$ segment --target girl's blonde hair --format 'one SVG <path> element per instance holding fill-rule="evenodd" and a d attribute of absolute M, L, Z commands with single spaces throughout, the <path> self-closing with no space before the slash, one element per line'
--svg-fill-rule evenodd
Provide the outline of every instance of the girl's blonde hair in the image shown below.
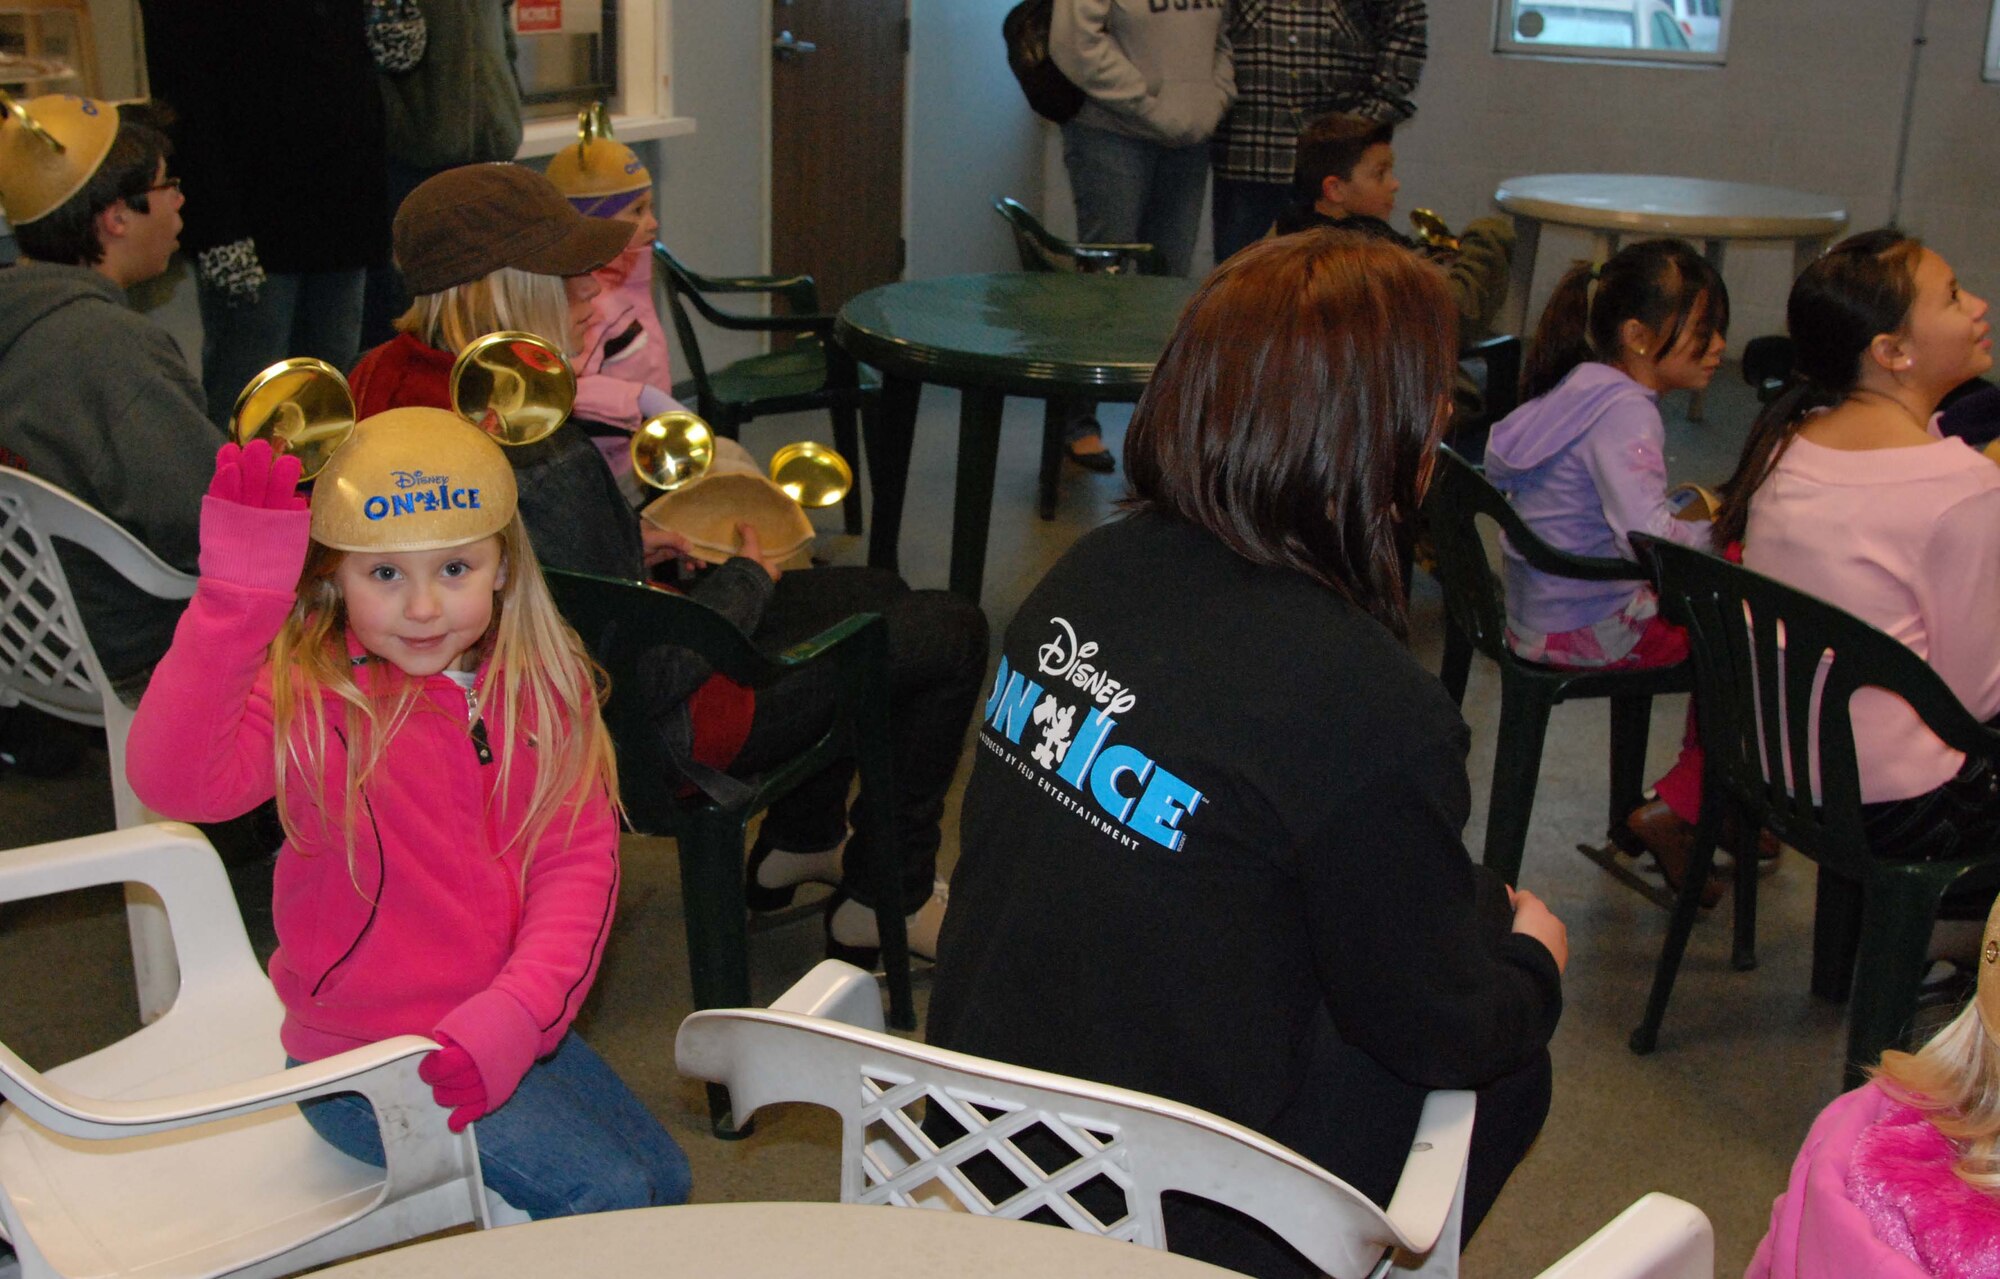
<path fill-rule="evenodd" d="M 522 823 L 506 837 L 521 846 L 524 876 L 535 845 L 566 805 L 573 827 L 593 789 L 602 787 L 615 808 L 618 804 L 616 760 L 600 709 L 609 681 L 555 607 L 517 511 L 499 535 L 507 579 L 497 592 L 494 618 L 479 646 L 486 669 L 479 719 L 489 730 L 501 782 L 495 801 L 504 809 L 516 750 L 535 751 L 535 781 Z M 338 825 L 353 874 L 357 797 L 383 758 L 384 750 L 418 702 L 419 683 L 378 658 L 366 692 L 356 681 L 347 649 L 345 608 L 333 575 L 346 553 L 312 542 L 290 613 L 270 649 L 278 806 L 287 835 L 300 842 L 286 791 L 287 766 L 298 767 L 322 824 Z M 339 793 L 327 794 L 328 732 L 337 736 L 347 760 Z M 331 724 L 326 708 L 330 697 L 343 704 L 339 724 Z M 497 723 L 486 716 L 497 708 Z"/>
<path fill-rule="evenodd" d="M 395 322 L 395 328 L 437 349 L 459 352 L 474 339 L 499 330 L 528 332 L 556 345 L 569 355 L 574 355 L 568 295 L 562 277 L 532 273 L 513 267 L 502 267 L 479 279 L 416 298 L 407 312 Z"/>
<path fill-rule="evenodd" d="M 1958 1150 L 1952 1171 L 1969 1185 L 1990 1195 L 2000 1196 L 2000 1038 L 1989 1031 L 1974 1001 L 1915 1054 L 1887 1051 L 1872 1078 L 1894 1097 L 1918 1109 Z"/>

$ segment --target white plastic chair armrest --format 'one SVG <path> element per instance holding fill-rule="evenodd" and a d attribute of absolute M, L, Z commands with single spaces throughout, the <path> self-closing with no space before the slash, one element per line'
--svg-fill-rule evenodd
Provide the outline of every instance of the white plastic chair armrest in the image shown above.
<path fill-rule="evenodd" d="M 53 844 L 34 845 L 0 851 L 0 901 L 14 901 L 114 883 L 138 882 L 162 891 L 162 881 L 176 879 L 192 853 L 213 856 L 211 846 L 195 828 L 181 823 L 161 822 Z M 232 913 L 236 909 L 233 897 L 225 899 Z M 226 889 L 227 878 L 218 876 Z"/>
<path fill-rule="evenodd" d="M 428 1087 L 417 1077 L 416 1060 L 438 1047 L 432 1040 L 412 1035 L 380 1041 L 312 1062 L 247 1080 L 162 1098 L 110 1099 L 83 1095 L 34 1070 L 4 1045 L 0 1045 L 0 1085 L 10 1100 L 39 1125 L 70 1136 L 88 1139 L 114 1139 L 198 1125 L 336 1093 L 357 1092 L 367 1097 L 379 1113 L 418 1101 L 443 1115 Z"/>
<path fill-rule="evenodd" d="M 772 1004 L 773 1010 L 822 1018 L 880 1033 L 886 1033 L 880 993 L 872 975 L 849 963 L 824 959 Z"/>
<path fill-rule="evenodd" d="M 1711 1224 L 1699 1207 L 1657 1191 L 1642 1197 L 1540 1275 L 1538 1279 L 1714 1279 L 1714 1238 Z"/>
<path fill-rule="evenodd" d="M 1405 1167 L 1385 1212 L 1407 1251 L 1431 1253 L 1450 1220 L 1451 1212 L 1463 1184 L 1475 1116 L 1476 1094 L 1469 1091 L 1439 1090 L 1427 1095 Z M 1455 1257 L 1457 1239 L 1447 1241 Z"/>

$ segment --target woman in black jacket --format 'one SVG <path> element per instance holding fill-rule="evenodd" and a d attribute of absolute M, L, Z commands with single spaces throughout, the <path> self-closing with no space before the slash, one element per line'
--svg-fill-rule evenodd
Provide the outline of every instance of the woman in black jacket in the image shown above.
<path fill-rule="evenodd" d="M 1407 652 L 1400 561 L 1447 413 L 1454 352 L 1452 305 L 1441 274 L 1395 246 L 1329 230 L 1253 244 L 1213 274 L 1189 304 L 1127 432 L 1128 516 L 1082 538 L 1029 596 L 1009 629 L 985 709 L 929 1016 L 933 1044 L 1163 1095 L 1214 1111 L 1290 1145 L 1382 1203 L 1393 1189 L 1429 1089 L 1479 1090 L 1464 1223 L 1469 1235 L 1540 1128 L 1550 1093 L 1548 1042 L 1559 1013 L 1565 929 L 1540 901 L 1472 865 L 1460 837 L 1469 806 L 1466 726 L 1440 685 Z M 1303 1258 L 1234 1213 L 1191 1202 L 1168 1206 L 1171 1247 L 1253 1274 L 1314 1273 Z"/>

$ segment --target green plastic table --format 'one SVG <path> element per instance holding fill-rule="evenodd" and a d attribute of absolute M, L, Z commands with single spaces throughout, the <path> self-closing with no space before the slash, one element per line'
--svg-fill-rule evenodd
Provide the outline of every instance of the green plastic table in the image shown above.
<path fill-rule="evenodd" d="M 1011 395 L 1053 400 L 1136 401 L 1144 389 L 1193 285 L 1177 278 L 1049 273 L 1000 273 L 891 283 L 855 297 L 840 310 L 834 337 L 855 358 L 883 373 L 883 404 L 865 441 L 872 493 L 869 563 L 896 569 L 902 511 L 921 388 L 925 383 L 954 387 L 962 393 L 949 586 L 974 602 L 980 596 L 1004 399 Z"/>

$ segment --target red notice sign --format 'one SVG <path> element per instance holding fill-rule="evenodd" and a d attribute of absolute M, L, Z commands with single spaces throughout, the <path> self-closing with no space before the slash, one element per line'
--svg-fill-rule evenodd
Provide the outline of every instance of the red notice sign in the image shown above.
<path fill-rule="evenodd" d="M 515 9 L 516 30 L 522 34 L 559 33 L 563 30 L 563 0 L 518 0 Z"/>

